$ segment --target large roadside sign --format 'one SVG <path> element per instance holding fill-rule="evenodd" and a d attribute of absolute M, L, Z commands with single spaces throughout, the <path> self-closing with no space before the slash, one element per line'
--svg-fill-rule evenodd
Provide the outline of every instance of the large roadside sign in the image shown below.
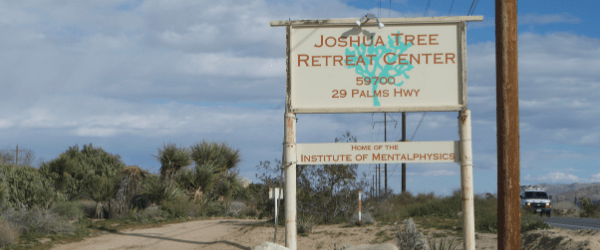
<path fill-rule="evenodd" d="M 463 70 L 465 61 L 464 38 L 464 23 L 409 23 L 395 24 L 386 22 L 385 27 L 380 29 L 375 25 L 330 25 L 326 24 L 314 25 L 291 26 L 290 37 L 289 66 L 291 87 L 290 105 L 293 113 L 331 113 L 449 111 L 460 111 L 466 104 L 466 82 Z"/>
<path fill-rule="evenodd" d="M 438 163 L 451 162 L 460 163 L 464 249 L 475 250 L 471 128 L 471 117 L 467 105 L 466 72 L 466 22 L 484 20 L 481 16 L 404 18 L 380 18 L 382 29 L 367 15 L 367 23 L 356 24 L 357 19 L 343 19 L 270 21 L 273 27 L 286 26 L 286 108 L 284 116 L 284 151 L 283 164 L 285 171 L 286 246 L 293 250 L 297 249 L 296 240 L 296 165 L 397 163 Z M 296 114 L 305 113 L 421 112 L 433 111 L 459 111 L 459 141 L 401 142 L 339 143 L 296 143 Z"/>

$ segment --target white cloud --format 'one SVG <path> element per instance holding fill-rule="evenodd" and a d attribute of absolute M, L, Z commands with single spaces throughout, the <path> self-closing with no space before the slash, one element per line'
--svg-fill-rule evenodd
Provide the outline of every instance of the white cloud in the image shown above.
<path fill-rule="evenodd" d="M 529 181 L 547 182 L 558 183 L 568 183 L 577 182 L 580 178 L 572 174 L 555 171 L 557 172 L 550 173 L 543 175 L 536 175 L 532 176 L 531 174 L 526 175 L 523 179 Z"/>
<path fill-rule="evenodd" d="M 410 172 L 411 175 L 424 176 L 457 176 L 458 174 L 458 172 L 445 169 L 437 169 L 433 170 L 429 170 L 422 172 Z"/>
<path fill-rule="evenodd" d="M 591 179 L 592 177 L 591 181 L 594 182 L 600 182 L 600 173 L 595 174 L 591 175 Z"/>
<path fill-rule="evenodd" d="M 245 77 L 249 76 L 256 77 L 272 77 L 281 75 L 285 70 L 285 59 L 275 59 L 255 57 L 251 57 L 241 58 L 232 53 L 208 53 L 204 54 L 200 54 L 185 56 L 180 63 L 183 72 L 191 74 L 205 75 L 226 76 L 230 77 L 232 76 Z"/>
<path fill-rule="evenodd" d="M 518 21 L 520 25 L 537 24 L 563 23 L 580 23 L 581 21 L 579 18 L 568 13 L 564 13 L 560 14 L 546 14 L 542 15 L 534 14 L 526 14 L 518 16 Z"/>
<path fill-rule="evenodd" d="M 9 8 L 4 4 L 0 3 L 0 24 L 27 24 L 35 22 L 37 20 L 37 16 L 35 14 L 27 12 L 23 10 L 14 8 Z"/>

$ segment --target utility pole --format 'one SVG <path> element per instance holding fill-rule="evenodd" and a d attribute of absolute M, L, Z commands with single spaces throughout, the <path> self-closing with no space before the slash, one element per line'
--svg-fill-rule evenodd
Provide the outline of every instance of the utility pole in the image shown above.
<path fill-rule="evenodd" d="M 381 198 L 381 164 L 378 164 L 378 173 L 379 177 L 377 178 L 379 178 L 378 183 L 378 188 L 379 198 Z"/>
<path fill-rule="evenodd" d="M 402 163 L 402 188 L 401 190 L 403 194 L 406 190 L 406 163 Z M 406 141 L 406 113 L 404 112 L 402 112 L 402 140 L 403 142 Z"/>
<path fill-rule="evenodd" d="M 387 196 L 388 189 L 387 178 L 387 163 L 384 163 L 384 196 Z M 387 113 L 384 112 L 384 142 L 387 142 Z"/>
<path fill-rule="evenodd" d="M 379 121 L 373 123 L 375 123 L 384 123 L 384 141 L 387 142 L 387 114 L 388 113 L 384 112 L 384 120 L 383 122 Z M 384 193 L 385 191 L 384 195 L 387 194 L 388 187 L 387 182 L 387 163 L 385 163 L 384 166 Z M 379 189 L 381 189 L 381 177 L 379 177 Z M 393 122 L 395 123 L 395 128 L 397 125 L 397 121 L 395 120 L 391 117 Z M 376 124 L 372 124 L 374 129 L 374 125 Z"/>
<path fill-rule="evenodd" d="M 519 122 L 518 87 L 518 54 L 517 29 L 518 25 L 517 16 L 517 0 L 495 0 L 496 46 L 496 73 L 497 81 L 496 85 L 497 103 L 497 133 L 498 209 L 498 250 L 521 250 L 520 212 L 519 196 L 520 188 Z"/>
<path fill-rule="evenodd" d="M 376 190 L 373 188 L 375 185 L 375 175 L 371 175 L 373 176 L 373 181 L 371 183 L 371 197 L 373 197 L 373 190 Z"/>
<path fill-rule="evenodd" d="M 16 157 L 15 162 L 16 160 L 16 166 L 18 166 L 18 143 L 16 146 Z"/>

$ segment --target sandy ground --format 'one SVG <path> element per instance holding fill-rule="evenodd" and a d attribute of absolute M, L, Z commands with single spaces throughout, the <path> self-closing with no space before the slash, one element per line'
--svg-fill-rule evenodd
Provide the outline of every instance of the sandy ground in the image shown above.
<path fill-rule="evenodd" d="M 251 226 L 261 221 L 253 220 L 231 219 L 218 218 L 220 219 L 201 220 L 165 225 L 153 228 L 126 230 L 116 233 L 108 233 L 86 239 L 80 242 L 59 245 L 55 245 L 52 249 L 60 250 L 75 249 L 114 249 L 175 249 L 179 250 L 192 249 L 248 249 L 259 244 L 264 241 L 273 241 L 274 228 L 270 227 Z M 308 236 L 298 236 L 298 249 L 333 249 L 336 242 L 338 247 L 348 243 L 352 245 L 367 244 L 376 244 L 384 242 L 395 244 L 395 225 L 371 225 L 359 227 L 349 227 L 345 225 L 327 225 L 325 226 L 316 226 Z M 600 231 L 573 231 L 561 229 L 535 231 L 524 235 L 524 242 L 528 244 L 523 249 L 600 249 Z M 497 249 L 497 235 L 476 233 L 476 249 Z M 284 246 L 284 229 L 279 227 L 277 237 L 277 243 Z M 444 233 L 444 231 L 429 229 L 427 234 Z M 463 249 L 461 242 L 455 250 Z"/>

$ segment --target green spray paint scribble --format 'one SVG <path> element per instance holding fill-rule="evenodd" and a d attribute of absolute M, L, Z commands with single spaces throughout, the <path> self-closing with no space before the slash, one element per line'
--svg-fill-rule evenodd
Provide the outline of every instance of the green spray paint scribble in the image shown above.
<path fill-rule="evenodd" d="M 380 45 L 376 47 L 374 46 L 376 42 L 372 36 L 371 39 L 371 46 L 367 46 L 363 43 L 359 46 L 353 44 L 352 49 L 348 48 L 345 51 L 345 55 L 354 55 L 355 63 L 359 55 L 361 55 L 366 63 L 364 65 L 360 64 L 352 66 L 344 66 L 347 68 L 355 68 L 355 72 L 359 75 L 365 77 L 391 77 L 404 76 L 406 80 L 411 77 L 406 73 L 415 67 L 409 63 L 406 65 L 401 65 L 397 63 L 398 57 L 399 54 L 403 54 L 408 48 L 412 47 L 412 42 L 407 45 L 399 41 L 398 46 L 395 45 L 395 42 L 392 36 L 388 36 L 388 43 L 383 46 Z M 371 83 L 373 92 L 373 106 L 380 106 L 380 102 L 375 94 L 379 84 L 374 85 Z M 390 65 L 380 62 L 381 58 L 388 53 L 394 53 L 396 56 L 389 56 L 385 59 L 389 62 L 395 62 L 394 64 Z M 373 65 L 371 65 L 370 59 L 365 55 L 376 55 L 373 57 Z M 393 85 L 399 87 L 401 87 L 405 81 L 402 81 Z M 402 35 L 397 38 L 401 40 Z"/>

